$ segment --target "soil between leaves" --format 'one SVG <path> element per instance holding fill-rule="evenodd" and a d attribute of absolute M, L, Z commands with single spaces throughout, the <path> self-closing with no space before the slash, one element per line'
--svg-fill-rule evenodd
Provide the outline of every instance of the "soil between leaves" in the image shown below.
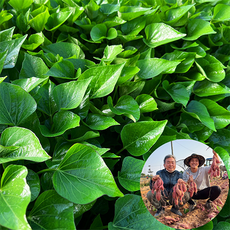
<path fill-rule="evenodd" d="M 211 220 L 208 216 L 208 214 L 213 212 L 212 211 L 216 209 L 212 206 L 211 210 L 209 211 L 208 212 L 205 208 L 203 212 L 201 208 L 206 202 L 206 200 L 195 200 L 195 201 L 197 205 L 195 209 L 191 212 L 184 213 L 184 209 L 188 209 L 189 205 L 188 203 L 181 207 L 180 208 L 181 214 L 182 212 L 182 217 L 179 216 L 171 212 L 170 210 L 172 206 L 166 206 L 165 209 L 165 213 L 156 219 L 162 223 L 173 228 L 182 229 L 187 229 L 196 228 L 200 226 L 202 226 L 209 222 Z M 211 181 L 211 185 L 217 185 L 221 187 L 221 193 L 219 197 L 221 201 L 225 204 L 226 199 L 227 199 L 229 188 L 229 180 L 227 179 L 217 178 L 213 178 Z M 154 216 L 156 212 L 155 207 L 147 200 L 146 195 L 150 188 L 149 186 L 141 186 L 141 190 L 140 188 L 142 198 L 145 205 L 151 214 Z M 170 217 L 180 219 L 174 223 L 169 224 L 165 222 L 164 217 Z M 146 185 L 146 179 L 142 178 L 141 179 L 141 183 L 145 183 Z M 225 205 L 218 205 L 220 209 Z M 213 218 L 217 215 L 219 214 L 216 214 Z"/>

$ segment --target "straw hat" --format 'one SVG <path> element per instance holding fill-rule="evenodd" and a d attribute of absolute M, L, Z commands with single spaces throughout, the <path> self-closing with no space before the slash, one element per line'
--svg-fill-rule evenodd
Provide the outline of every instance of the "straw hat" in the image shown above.
<path fill-rule="evenodd" d="M 197 167 L 201 167 L 205 162 L 205 158 L 202 156 L 194 153 L 188 157 L 184 160 L 184 164 L 188 166 L 189 167 L 190 167 L 189 163 L 192 158 L 197 158 L 199 161 L 199 166 Z"/>

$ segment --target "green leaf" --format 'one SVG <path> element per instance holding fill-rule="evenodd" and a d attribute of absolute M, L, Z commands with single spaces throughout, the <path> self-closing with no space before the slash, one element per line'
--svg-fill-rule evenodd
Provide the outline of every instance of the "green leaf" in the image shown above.
<path fill-rule="evenodd" d="M 28 23 L 30 14 L 30 8 L 26 13 L 22 12 L 24 13 L 19 13 L 21 14 L 17 17 L 16 24 L 19 29 L 25 33 L 26 32 L 30 29 L 30 27 Z"/>
<path fill-rule="evenodd" d="M 0 145 L 0 157 L 4 157 L 10 154 L 19 148 L 18 146 L 5 146 L 7 147 Z"/>
<path fill-rule="evenodd" d="M 108 228 L 110 230 L 131 229 L 148 230 L 159 229 L 166 230 L 170 230 L 171 228 L 161 223 L 155 218 L 152 216 L 144 204 L 142 200 L 141 196 L 136 195 L 132 194 L 128 194 L 123 197 L 118 199 L 115 204 L 115 214 L 113 222 L 110 222 Z"/>
<path fill-rule="evenodd" d="M 12 81 L 12 84 L 20 86 L 21 88 L 28 92 L 29 92 L 42 83 L 47 80 L 48 80 L 48 76 L 47 78 L 43 78 L 31 77 L 32 78 L 17 79 L 19 80 Z"/>
<path fill-rule="evenodd" d="M 122 166 L 121 171 L 118 172 L 118 178 L 120 183 L 126 190 L 131 191 L 136 191 L 140 189 L 140 179 L 142 168 L 143 168 L 145 163 L 143 160 L 139 160 L 132 157 L 125 157 L 122 163 Z"/>
<path fill-rule="evenodd" d="M 10 0 L 9 3 L 16 11 L 18 11 L 28 8 L 33 2 L 33 0 Z"/>
<path fill-rule="evenodd" d="M 123 50 L 122 46 L 120 45 L 115 45 L 109 46 L 107 45 L 104 51 L 104 55 L 102 59 L 102 60 L 107 62 L 111 62 L 115 59 L 117 55 L 121 53 Z"/>
<path fill-rule="evenodd" d="M 12 39 L 13 34 L 15 27 L 11 27 L 11 28 L 0 31 L 0 42 L 7 41 L 11 41 Z M 0 14 L 1 16 L 2 11 Z"/>
<path fill-rule="evenodd" d="M 214 131 L 216 131 L 215 125 L 214 122 L 210 116 L 206 107 L 206 106 L 199 102 L 194 100 L 192 100 L 185 109 L 185 112 L 191 116 L 197 119 L 203 123 L 203 124 L 209 128 Z"/>
<path fill-rule="evenodd" d="M 99 114 L 95 114 L 89 113 L 91 114 L 88 114 L 86 121 L 87 126 L 89 127 L 93 130 L 104 130 L 110 127 L 115 125 L 119 125 L 120 124 L 113 119 L 114 118 L 104 116 Z"/>
<path fill-rule="evenodd" d="M 219 221 L 215 227 L 215 230 L 228 230 L 230 227 L 230 223 L 224 221 L 220 221 L 220 223 Z"/>
<path fill-rule="evenodd" d="M 91 99 L 96 98 L 104 97 L 112 92 L 121 73 L 124 64 L 120 64 L 116 65 L 102 66 L 94 67 L 92 68 L 87 70 L 82 74 L 82 78 L 88 78 L 89 76 L 93 76 L 93 78 L 90 83 L 89 88 L 91 89 L 91 93 L 90 97 Z"/>
<path fill-rule="evenodd" d="M 140 116 L 140 111 L 138 103 L 130 96 L 128 95 L 124 95 L 118 99 L 117 103 L 114 107 L 113 104 L 112 99 L 110 96 L 107 98 L 107 102 L 111 111 L 115 114 L 120 115 L 124 114 L 126 116 L 133 120 L 135 122 L 139 120 Z"/>
<path fill-rule="evenodd" d="M 182 18 L 194 5 L 194 4 L 192 5 L 183 5 L 175 8 L 171 8 L 167 11 L 166 12 L 166 20 L 167 24 L 168 24 L 172 26 Z"/>
<path fill-rule="evenodd" d="M 214 23 L 219 22 L 228 21 L 230 18 L 230 6 L 225 4 L 218 4 L 214 7 L 213 18 L 214 19 L 212 19 Z"/>
<path fill-rule="evenodd" d="M 119 9 L 119 15 L 123 20 L 128 21 L 129 21 L 135 18 L 140 17 L 140 16 L 145 14 L 147 12 L 151 10 L 151 8 L 142 7 L 138 6 L 132 6 L 124 5 L 126 6 L 121 6 Z"/>
<path fill-rule="evenodd" d="M 30 94 L 25 91 L 20 87 L 19 86 L 3 82 L 0 85 L 0 124 L 13 125 L 18 125 L 21 123 L 36 110 L 36 103 L 34 99 L 30 96 Z"/>
<path fill-rule="evenodd" d="M 228 152 L 224 149 L 220 147 L 216 147 L 214 150 L 217 152 L 223 162 L 226 167 L 226 169 L 228 173 L 229 176 L 230 170 L 230 157 Z M 223 211 L 222 215 L 223 217 L 227 217 L 227 215 L 224 216 L 224 212 L 227 210 Z M 227 206 L 228 206 L 228 204 L 224 205 Z"/>
<path fill-rule="evenodd" d="M 26 219 L 26 210 L 28 205 L 30 201 L 30 195 L 31 197 L 30 189 L 26 182 L 27 170 L 26 166 L 14 165 L 9 165 L 5 170 L 1 177 L 0 196 L 0 224 L 5 227 L 12 229 L 31 229 Z"/>
<path fill-rule="evenodd" d="M 55 89 L 55 85 L 53 82 L 49 81 L 46 84 L 39 88 L 37 92 L 34 96 L 35 101 L 36 99 L 38 110 L 39 110 L 50 116 L 52 116 L 57 110 L 57 106 L 54 100 L 53 93 L 54 87 Z"/>
<path fill-rule="evenodd" d="M 29 214 L 28 219 L 32 229 L 68 229 L 72 230 L 76 229 L 75 226 L 74 221 L 74 217 L 73 213 L 74 209 L 73 203 L 72 203 L 60 196 L 53 190 L 47 190 L 40 195 L 36 201 L 33 208 Z"/>
<path fill-rule="evenodd" d="M 68 111 L 61 111 L 57 113 L 56 113 L 53 118 L 53 123 L 50 129 L 44 125 L 40 125 L 40 129 L 43 136 L 48 137 L 54 137 L 62 135 L 65 131 L 76 127 L 79 126 L 80 121 L 80 117 L 72 112 Z"/>
<path fill-rule="evenodd" d="M 168 84 L 170 83 L 166 80 L 162 82 L 163 87 L 166 91 L 172 98 L 175 102 L 183 104 L 186 108 L 186 106 L 189 100 L 190 99 L 189 94 L 186 89 L 182 84 L 178 83 L 174 83 Z"/>
<path fill-rule="evenodd" d="M 42 44 L 43 44 L 44 40 L 44 38 L 38 34 L 31 34 L 27 41 L 26 39 L 24 43 L 22 46 L 22 48 L 33 51 L 34 50 Z"/>
<path fill-rule="evenodd" d="M 147 94 L 140 94 L 142 95 L 138 95 L 135 100 L 139 104 L 140 112 L 143 113 L 151 112 L 158 109 L 157 106 L 157 104 L 153 97 Z"/>
<path fill-rule="evenodd" d="M 85 94 L 86 90 L 92 79 L 91 75 L 90 77 L 86 76 L 87 78 L 79 77 L 78 80 L 60 84 L 54 88 L 53 92 L 53 96 L 59 110 L 68 110 L 76 108 L 79 106 Z"/>
<path fill-rule="evenodd" d="M 76 75 L 75 77 L 74 65 L 69 61 L 64 59 L 54 64 L 46 74 L 48 76 L 57 77 L 55 78 L 70 79 L 76 79 L 77 77 Z"/>
<path fill-rule="evenodd" d="M 203 99 L 198 102 L 200 102 L 205 105 L 211 117 L 214 121 L 216 129 L 221 129 L 225 127 L 230 124 L 230 112 L 221 106 L 219 105 L 215 102 L 209 99 Z"/>
<path fill-rule="evenodd" d="M 169 73 L 173 73 L 175 70 L 178 64 L 180 64 L 180 61 L 171 61 L 163 59 L 157 58 L 151 58 L 147 59 L 140 60 L 137 62 L 137 66 L 140 70 L 137 74 L 140 78 L 145 79 L 149 79 L 157 76 L 161 74 Z"/>
<path fill-rule="evenodd" d="M 61 57 L 65 58 L 69 58 L 74 56 L 76 58 L 83 58 L 85 57 L 80 55 L 82 55 L 81 50 L 79 46 L 73 43 L 61 42 L 57 42 L 59 43 L 53 43 L 44 47 L 42 47 L 45 52 L 54 54 L 56 56 L 58 53 Z"/>
<path fill-rule="evenodd" d="M 166 59 L 172 61 L 181 60 L 181 62 L 177 67 L 175 71 L 177 73 L 185 73 L 192 67 L 195 60 L 195 53 L 190 52 L 186 52 L 175 50 L 175 51 L 171 53 L 167 53 L 161 57 L 164 59 Z"/>
<path fill-rule="evenodd" d="M 45 28 L 45 24 L 46 24 L 50 15 L 47 7 L 43 6 L 41 6 L 41 7 L 37 9 L 30 13 L 34 16 L 33 17 L 29 22 L 29 23 L 33 29 L 37 32 L 41 32 Z"/>
<path fill-rule="evenodd" d="M 3 52 L 7 51 L 7 56 L 5 60 L 3 69 L 7 69 L 12 68 L 15 66 L 18 56 L 18 54 L 22 45 L 25 40 L 27 36 L 28 35 L 25 35 L 17 39 L 9 41 L 4 41 L 0 42 L 0 53 Z"/>
<path fill-rule="evenodd" d="M 38 196 L 40 192 L 40 180 L 38 175 L 33 170 L 29 169 L 28 170 L 28 174 L 26 178 L 26 180 L 30 188 L 31 194 L 31 202 L 35 200 Z"/>
<path fill-rule="evenodd" d="M 95 229 L 101 230 L 99 229 L 103 230 L 104 229 L 103 224 L 101 219 L 100 214 L 92 221 L 94 222 L 90 225 L 90 229 L 96 230 Z"/>
<path fill-rule="evenodd" d="M 106 38 L 107 32 L 107 28 L 105 24 L 98 24 L 94 26 L 91 31 L 90 34 L 91 37 L 94 42 L 98 42 L 104 40 L 102 39 Z"/>
<path fill-rule="evenodd" d="M 197 39 L 202 36 L 209 34 L 214 34 L 216 33 L 212 28 L 209 22 L 201 19 L 193 19 L 188 22 L 187 32 L 187 36 L 182 39 L 192 41 Z"/>
<path fill-rule="evenodd" d="M 5 22 L 9 21 L 13 16 L 13 14 L 8 13 L 7 10 L 2 10 L 0 13 L 0 25 L 4 23 Z M 3 0 L 2 3 L 0 4 L 3 4 Z M 9 39 L 10 40 L 8 37 L 7 41 Z M 0 41 L 2 41 L 1 38 Z M 0 7 L 1 9 L 1 5 Z"/>
<path fill-rule="evenodd" d="M 100 136 L 100 133 L 97 131 L 93 131 L 89 128 L 87 126 L 81 125 L 82 126 L 69 130 L 67 130 L 64 134 L 65 139 L 75 143 L 78 142 L 82 142 L 90 139 L 95 138 Z"/>
<path fill-rule="evenodd" d="M 147 46 L 151 47 L 149 48 L 154 48 L 183 38 L 186 34 L 181 33 L 176 30 L 170 26 L 163 23 L 154 23 L 147 25 L 145 28 L 145 32 L 146 38 L 143 39 L 143 40 Z"/>
<path fill-rule="evenodd" d="M 225 72 L 224 70 L 225 66 L 213 56 L 212 56 L 208 54 L 203 58 L 201 59 L 197 59 L 196 62 L 198 65 L 198 67 L 203 75 L 209 80 L 213 82 L 219 82 L 225 78 Z"/>
<path fill-rule="evenodd" d="M 216 131 L 218 132 L 215 132 L 210 136 L 209 141 L 214 147 L 220 146 L 221 147 L 224 149 L 229 153 L 230 151 L 230 142 L 229 138 L 230 134 L 230 130 L 226 129 L 220 129 L 218 130 Z"/>
<path fill-rule="evenodd" d="M 6 147 L 13 146 L 17 147 L 17 149 L 11 153 L 4 157 L 0 158 L 0 163 L 11 162 L 11 161 L 22 160 L 28 160 L 38 162 L 42 162 L 49 159 L 50 157 L 45 151 L 42 147 L 39 141 L 39 140 L 33 132 L 27 129 L 19 127 L 12 127 L 5 129 L 2 133 L 0 143 L 1 145 Z"/>
<path fill-rule="evenodd" d="M 32 78 L 30 77 L 39 78 L 47 78 L 47 76 L 45 76 L 45 73 L 49 70 L 48 68 L 41 58 L 27 54 L 26 53 L 23 61 L 22 66 L 19 77 L 22 78 Z"/>
<path fill-rule="evenodd" d="M 209 221 L 208 223 L 204 225 L 197 228 L 191 230 L 212 230 L 213 228 L 213 221 Z"/>
<path fill-rule="evenodd" d="M 4 63 L 7 56 L 7 52 L 9 52 L 7 50 L 1 53 L 0 54 L 0 73 L 1 73 L 4 66 Z"/>
<path fill-rule="evenodd" d="M 207 80 L 204 80 L 200 82 L 196 82 L 193 89 L 194 93 L 195 94 L 200 97 L 204 97 L 218 95 L 223 95 L 221 94 L 228 96 L 230 95 L 230 88 L 229 88 L 221 83 L 214 83 Z"/>
<path fill-rule="evenodd" d="M 74 210 L 74 217 L 76 218 L 82 216 L 82 214 L 83 214 L 92 208 L 96 201 L 96 200 L 87 204 L 82 204 L 84 205 L 80 204 L 74 204 L 75 209 Z"/>
<path fill-rule="evenodd" d="M 46 24 L 45 25 L 45 29 L 49 31 L 55 31 L 59 27 L 69 18 L 72 13 L 73 12 L 64 11 L 66 12 L 60 11 L 59 12 L 51 14 L 48 19 Z"/>
<path fill-rule="evenodd" d="M 140 121 L 136 123 L 128 124 L 124 126 L 121 132 L 121 137 L 123 145 L 123 149 L 127 149 L 127 150 L 131 155 L 135 156 L 139 156 L 145 154 L 154 144 L 161 135 L 167 123 L 166 119 L 165 121 Z"/>
<path fill-rule="evenodd" d="M 111 172 L 109 170 L 99 154 L 92 149 L 91 147 L 80 144 L 74 144 L 69 150 L 66 154 L 64 158 L 55 172 L 53 176 L 53 182 L 55 190 L 63 197 L 75 203 L 82 204 L 86 204 L 92 201 L 105 194 L 111 197 L 124 196 L 118 189 Z M 93 185 L 93 189 L 88 189 L 92 187 Z"/>

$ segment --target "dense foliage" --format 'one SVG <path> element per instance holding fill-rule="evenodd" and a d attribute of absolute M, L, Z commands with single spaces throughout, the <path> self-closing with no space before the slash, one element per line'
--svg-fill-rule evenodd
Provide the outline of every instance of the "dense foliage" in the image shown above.
<path fill-rule="evenodd" d="M 0 0 L 0 179 L 0 229 L 107 229 L 111 230 L 126 229 L 171 229 L 154 219 L 145 207 L 140 195 L 139 181 L 142 168 L 149 155 L 157 148 L 166 142 L 178 139 L 192 139 L 205 143 L 218 153 L 230 171 L 230 134 L 230 0 L 224 0 L 82 0 Z M 206 225 L 204 229 L 230 229 L 230 199 L 224 207 L 217 217 Z"/>

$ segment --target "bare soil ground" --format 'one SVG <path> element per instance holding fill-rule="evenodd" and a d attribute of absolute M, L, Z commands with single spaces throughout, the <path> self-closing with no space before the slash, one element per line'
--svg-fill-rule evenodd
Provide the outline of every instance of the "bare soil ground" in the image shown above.
<path fill-rule="evenodd" d="M 181 207 L 180 208 L 182 215 L 181 217 L 171 212 L 170 210 L 172 206 L 166 206 L 165 208 L 165 212 L 162 216 L 158 217 L 157 216 L 157 220 L 166 225 L 176 229 L 189 229 L 196 228 L 200 226 L 202 226 L 207 223 L 218 214 L 217 212 L 217 208 L 221 210 L 227 198 L 229 187 L 229 180 L 227 179 L 217 178 L 213 178 L 211 181 L 211 185 L 216 185 L 220 186 L 221 190 L 222 190 L 220 196 L 218 197 L 223 203 L 223 205 L 219 205 L 216 209 L 214 204 L 212 207 L 209 211 L 205 209 L 204 205 L 206 202 L 206 200 L 193 200 L 195 201 L 197 205 L 195 209 L 194 210 L 190 212 L 184 213 L 184 210 L 188 209 L 189 205 L 188 203 Z M 144 186 L 142 185 L 147 183 L 146 179 L 141 178 L 141 195 L 144 202 L 144 203 L 149 211 L 153 216 L 156 212 L 155 207 L 147 200 L 146 195 L 149 190 L 150 190 L 149 186 Z M 168 217 L 176 219 L 174 220 L 176 221 L 166 221 L 166 218 L 170 218 Z M 211 214 L 209 213 L 214 213 L 216 210 L 215 216 L 213 217 L 209 217 L 207 216 Z"/>

